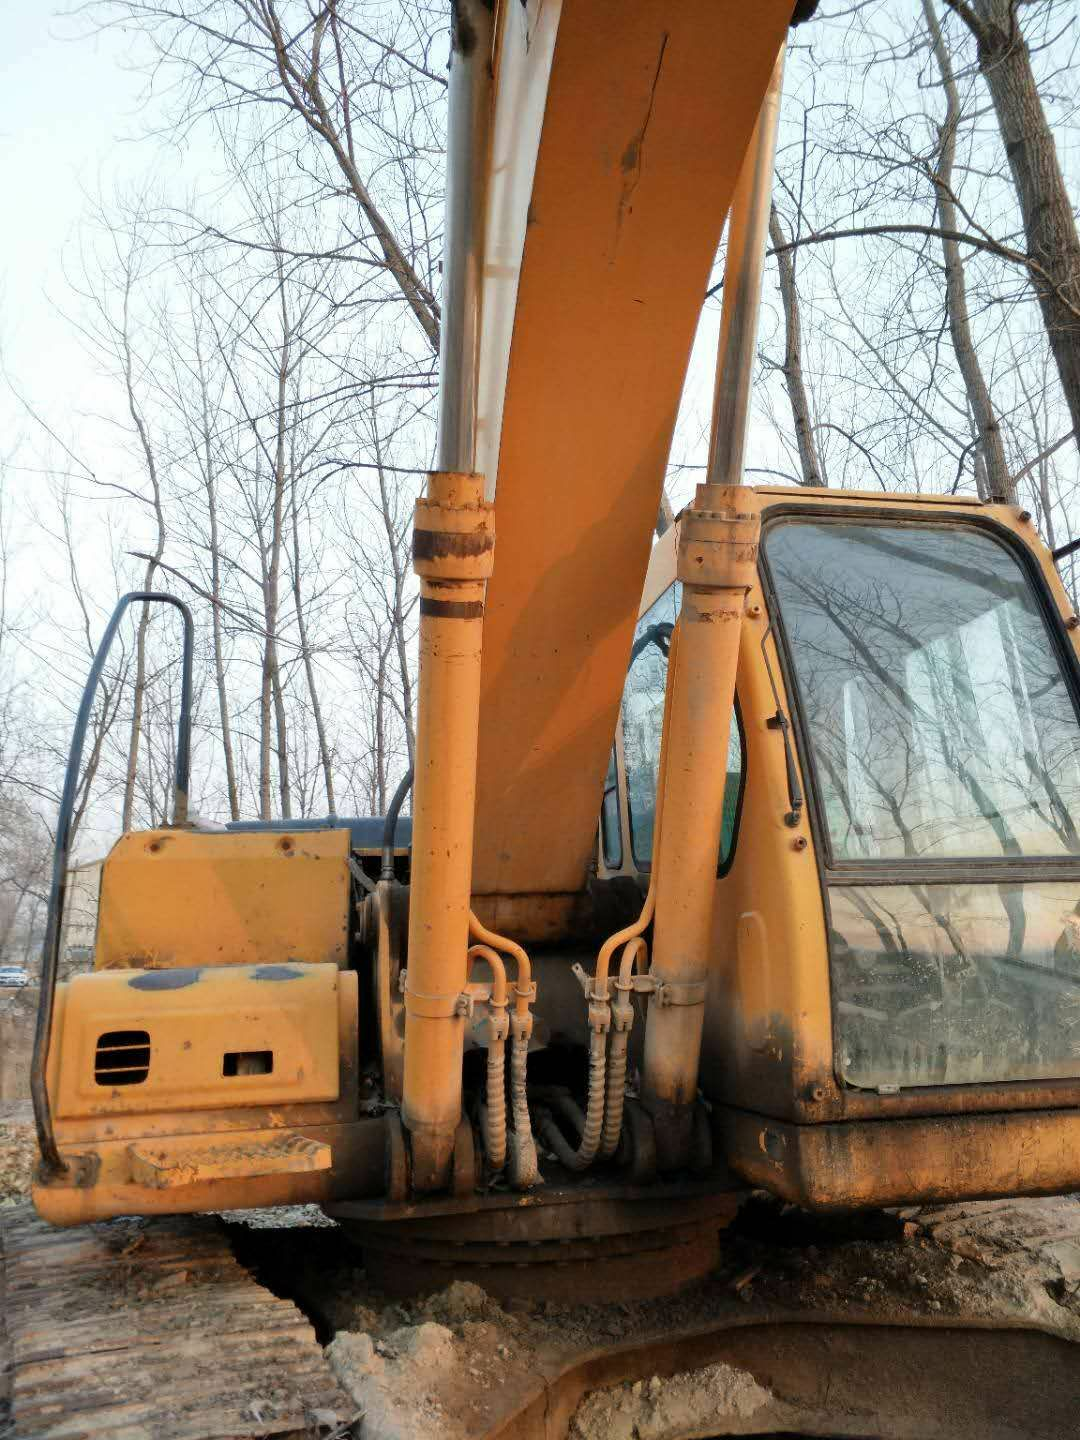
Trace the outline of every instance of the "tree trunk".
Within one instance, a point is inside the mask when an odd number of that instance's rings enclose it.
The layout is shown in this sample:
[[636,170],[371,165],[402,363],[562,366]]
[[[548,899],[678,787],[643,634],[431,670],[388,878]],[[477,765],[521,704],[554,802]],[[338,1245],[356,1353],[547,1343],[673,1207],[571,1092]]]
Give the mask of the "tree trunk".
[[380,506],[394,583],[391,621],[398,668],[401,702],[401,713],[405,731],[410,765],[414,762],[415,739],[412,688],[408,659],[408,644],[405,627],[406,617],[405,595],[408,578],[407,564],[401,554],[401,537],[397,528],[382,458],[382,448],[377,426],[372,423],[373,444],[379,488]]
[[769,230],[771,242],[777,253],[780,286],[785,322],[785,354],[783,373],[792,411],[803,482],[805,486],[828,486],[827,475],[816,451],[812,414],[803,378],[801,347],[801,325],[792,251],[785,248],[787,240],[774,204],[770,212]]
[[204,373],[201,364],[198,370],[202,419],[202,435],[204,447],[204,482],[206,490],[211,568],[211,614],[215,683],[218,700],[222,750],[226,773],[228,801],[231,820],[240,819],[239,793],[233,749],[224,656],[221,604],[221,560],[217,504],[216,469],[211,443],[210,410]]
[[[139,439],[151,487],[151,501],[156,523],[155,547],[145,569],[143,589],[149,591],[152,587],[157,564],[162,557],[165,546],[165,525],[159,476],[155,457],[148,430],[136,400],[134,384],[134,369],[129,337],[129,308],[131,277],[129,271],[125,278],[121,335],[123,372],[128,409]],[[122,808],[122,829],[125,833],[132,828],[135,788],[143,718],[146,676],[146,640],[150,617],[150,607],[145,603],[141,609],[136,642],[136,668],[134,686],[132,719],[130,729]]]
[[291,347],[291,335],[284,276],[279,257],[278,263],[280,308],[282,333],[277,372],[276,425],[270,540],[266,553],[264,588],[265,632],[261,703],[262,747],[260,784],[263,819],[270,819],[269,736],[271,706],[275,721],[281,818],[289,819],[292,813],[286,721],[280,676],[277,637],[280,607],[280,576],[286,476],[287,394]]
[[318,691],[307,631],[301,581],[301,559],[295,481],[294,476],[291,490],[292,567],[293,594],[300,647],[317,739],[329,814],[336,814],[331,757]]
[[374,813],[378,815],[385,815],[388,806],[387,785],[386,704],[387,685],[386,680],[387,664],[387,650],[381,647],[379,653],[375,699],[375,740],[372,772]]
[[[984,468],[987,498],[1015,505],[1016,490],[1008,468],[999,424],[971,335],[964,268],[958,243],[953,239],[941,239],[946,281],[946,304],[952,342],[978,439],[978,457]],[[957,134],[961,112],[960,101],[950,58],[944,42],[933,0],[921,0],[946,100],[946,115],[938,129],[939,141],[937,168],[933,175],[940,226],[945,233],[960,229],[952,186]]]
[[976,40],[979,67],[990,93],[1020,205],[1029,257],[1043,273],[1030,272],[1078,444],[1080,440],[1080,236],[1031,64],[1030,53],[1018,25],[1014,0],[945,0],[964,21]]

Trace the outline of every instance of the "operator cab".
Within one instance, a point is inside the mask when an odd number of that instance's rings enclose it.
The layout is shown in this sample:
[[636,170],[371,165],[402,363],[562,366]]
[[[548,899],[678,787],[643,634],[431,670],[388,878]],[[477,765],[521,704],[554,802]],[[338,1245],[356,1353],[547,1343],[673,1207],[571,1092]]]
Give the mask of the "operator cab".
[[[753,492],[763,520],[758,584],[748,596],[730,734],[701,1080],[735,1169],[807,1203],[881,1203],[910,1189],[886,1143],[927,1144],[935,1117],[956,1116],[953,1176],[958,1194],[993,1190],[977,1149],[992,1129],[1000,1142],[1026,1109],[1047,1109],[1046,1153],[1030,1163],[1029,1188],[1052,1189],[1079,1167],[1054,1147],[1080,1118],[1080,717],[1072,606],[1026,515],[978,501],[762,489]],[[672,531],[655,546],[624,693],[601,829],[600,872],[648,879],[670,635],[680,607]],[[852,1128],[850,1121],[921,1118],[916,1130]],[[833,1153],[808,1160],[807,1139],[828,1133]],[[863,1164],[870,1135],[876,1135],[876,1167]]]

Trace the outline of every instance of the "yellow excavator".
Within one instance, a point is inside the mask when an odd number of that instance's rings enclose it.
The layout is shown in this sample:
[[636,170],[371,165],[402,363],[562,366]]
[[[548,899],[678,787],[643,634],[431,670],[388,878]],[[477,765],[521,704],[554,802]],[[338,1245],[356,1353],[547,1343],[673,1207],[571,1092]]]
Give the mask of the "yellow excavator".
[[[124,604],[169,596],[125,596],[86,689],[60,821],[32,1081],[41,1159],[32,1197],[40,1215],[62,1227],[105,1217],[317,1203],[347,1228],[376,1280],[401,1293],[479,1265],[493,1294],[601,1291],[622,1298],[676,1289],[715,1264],[719,1232],[750,1186],[816,1210],[1060,1192],[1080,1186],[1080,677],[1074,609],[1027,512],[973,498],[744,486],[743,460],[789,1],[456,0],[450,90],[445,282],[437,464],[416,507],[413,551],[421,601],[416,763],[386,817],[208,827],[187,819],[192,617],[188,616],[174,824],[121,837],[104,864],[93,972],[56,984],[68,833],[86,715]],[[693,501],[655,545],[654,524],[692,339],[726,219],[728,244],[708,472]]]

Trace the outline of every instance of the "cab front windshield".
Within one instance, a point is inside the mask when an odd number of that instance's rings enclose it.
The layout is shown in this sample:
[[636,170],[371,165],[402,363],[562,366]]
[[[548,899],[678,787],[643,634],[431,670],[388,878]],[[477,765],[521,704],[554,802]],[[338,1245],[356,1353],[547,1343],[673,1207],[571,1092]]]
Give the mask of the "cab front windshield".
[[793,520],[773,526],[765,544],[809,748],[826,850],[836,1065],[847,1084],[881,1087],[1080,1076],[1080,730],[1071,685],[1031,582],[1010,548],[974,525]]

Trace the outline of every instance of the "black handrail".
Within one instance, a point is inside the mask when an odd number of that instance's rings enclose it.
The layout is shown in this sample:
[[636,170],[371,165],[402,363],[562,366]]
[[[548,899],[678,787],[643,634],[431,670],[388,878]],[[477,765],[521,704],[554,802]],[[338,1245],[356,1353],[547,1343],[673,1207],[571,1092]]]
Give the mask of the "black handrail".
[[63,913],[66,894],[71,829],[85,738],[93,703],[104,666],[123,615],[131,604],[139,602],[161,602],[180,610],[184,626],[183,665],[177,743],[173,825],[183,825],[188,817],[194,628],[192,613],[185,603],[171,594],[139,591],[126,594],[118,601],[94,656],[75,723],[57,821],[46,931],[43,949],[39,1002],[31,1067],[31,1090],[42,1174],[46,1178],[62,1173],[66,1169],[56,1145],[46,1079],[50,1045]]
[[405,798],[412,786],[414,775],[414,768],[411,764],[394,793],[384,823],[382,842],[382,856],[380,880],[394,880],[394,850],[398,817]]

